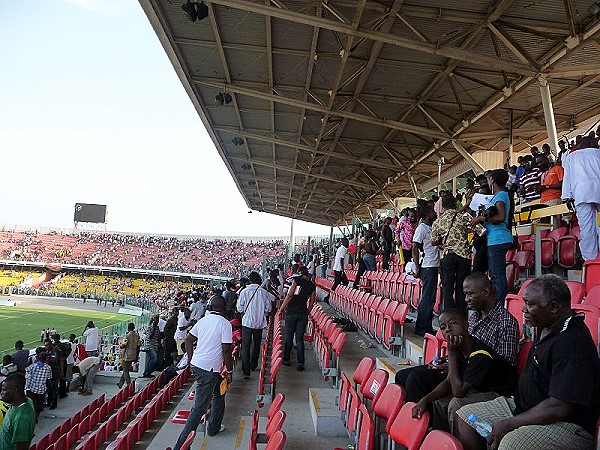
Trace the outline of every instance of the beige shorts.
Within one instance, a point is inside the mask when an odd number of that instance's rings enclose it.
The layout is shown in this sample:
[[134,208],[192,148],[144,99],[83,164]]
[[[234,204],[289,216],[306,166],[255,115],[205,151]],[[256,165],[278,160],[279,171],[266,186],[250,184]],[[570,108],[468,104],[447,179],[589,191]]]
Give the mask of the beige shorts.
[[[540,450],[551,449],[588,450],[594,448],[594,437],[577,424],[563,422],[557,422],[549,425],[529,425],[520,427],[506,434],[500,443],[499,450],[528,450],[535,449]],[[470,414],[476,414],[479,420],[483,420],[493,425],[500,421],[513,417],[516,408],[513,398],[499,397],[493,400],[465,405],[455,413],[465,422]]]

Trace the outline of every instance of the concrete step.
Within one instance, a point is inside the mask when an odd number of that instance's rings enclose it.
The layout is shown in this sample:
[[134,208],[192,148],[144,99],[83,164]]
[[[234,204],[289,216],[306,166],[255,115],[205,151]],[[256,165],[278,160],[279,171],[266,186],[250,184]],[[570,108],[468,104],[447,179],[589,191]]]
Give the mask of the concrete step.
[[347,432],[341,420],[338,402],[338,390],[325,388],[309,388],[309,406],[316,436],[321,437],[347,437]]

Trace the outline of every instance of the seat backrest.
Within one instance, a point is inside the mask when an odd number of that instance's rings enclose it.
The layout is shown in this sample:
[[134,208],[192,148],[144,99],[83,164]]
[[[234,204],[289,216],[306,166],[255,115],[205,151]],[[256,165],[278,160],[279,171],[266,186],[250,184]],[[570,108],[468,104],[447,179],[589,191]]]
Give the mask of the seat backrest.
[[351,432],[351,431],[355,430],[358,417],[358,410],[361,403],[360,399],[357,392],[351,388],[349,391],[350,403],[348,411],[348,417],[346,425],[347,429]]
[[433,335],[426,333],[424,336],[424,342],[423,346],[424,352],[424,364],[428,364],[432,362],[435,356],[439,356],[440,349],[440,345],[438,339]]
[[384,388],[387,384],[389,373],[382,369],[375,369],[371,374],[365,383],[361,384],[361,392],[364,398],[374,401],[380,395]]
[[599,307],[600,309],[600,285],[596,285],[589,290],[587,295],[584,300],[583,304],[593,306]]
[[265,450],[282,450],[285,444],[286,440],[286,435],[282,430],[275,432],[271,438],[267,443]]
[[357,450],[373,450],[374,446],[375,424],[369,413],[369,412],[364,404],[361,404],[359,409],[361,414],[361,422],[359,431],[358,440]]
[[593,287],[600,284],[600,260],[588,260],[583,265],[583,281],[586,286],[586,292],[590,292]]
[[349,396],[349,391],[351,388],[350,380],[348,378],[345,373],[341,373],[340,379],[341,383],[339,401],[339,410],[344,412],[347,408],[347,404]]
[[407,447],[407,450],[417,450],[425,435],[429,421],[429,412],[426,410],[420,418],[412,418],[412,409],[416,404],[412,402],[408,402],[403,406],[391,425],[389,434],[393,441]]
[[519,325],[519,329],[522,334],[524,320],[523,315],[522,309],[524,304],[523,298],[519,295],[507,295],[505,301],[505,307],[508,312],[515,317]]
[[332,346],[332,351],[338,356],[339,356],[344,345],[347,337],[347,333],[341,332],[335,341]]
[[268,420],[265,432],[266,438],[269,439],[276,431],[280,431],[286,418],[286,414],[285,411],[280,410],[276,413]]
[[181,450],[188,450],[190,449],[195,437],[196,433],[195,431],[190,431],[190,432],[188,435],[181,448]]
[[267,412],[267,417],[270,418],[278,411],[280,410],[282,405],[285,400],[285,394],[283,393],[278,393],[273,399],[269,408]]
[[518,251],[516,256],[515,257],[514,261],[518,264],[521,269],[525,268],[526,269],[530,268],[533,264],[533,252],[529,250],[520,250],[522,251]]
[[559,227],[552,230],[547,236],[547,238],[549,238],[556,242],[558,242],[559,238],[566,235],[568,231],[567,227],[563,226],[564,227]]
[[585,284],[579,281],[567,280],[566,283],[569,288],[571,295],[571,304],[581,304],[584,298],[585,290]]
[[375,360],[370,357],[364,357],[359,363],[353,375],[353,381],[358,385],[362,384],[371,373],[375,366]]
[[420,450],[463,450],[463,447],[461,443],[457,438],[446,432],[439,430],[432,430],[426,437],[420,447]]
[[391,383],[385,386],[381,394],[372,404],[372,408],[376,416],[386,420],[386,433],[389,433],[392,421],[396,416],[405,402],[405,389],[400,385]]

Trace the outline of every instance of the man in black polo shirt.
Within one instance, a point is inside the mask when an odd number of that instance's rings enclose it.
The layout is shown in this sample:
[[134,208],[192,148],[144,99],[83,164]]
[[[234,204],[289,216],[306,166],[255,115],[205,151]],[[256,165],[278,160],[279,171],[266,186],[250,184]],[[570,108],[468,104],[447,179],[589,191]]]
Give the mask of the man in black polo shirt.
[[560,277],[552,274],[546,274],[534,280],[525,290],[523,311],[526,321],[537,327],[537,337],[530,352],[524,373],[520,376],[515,398],[500,397],[491,401],[466,405],[457,411],[460,436],[465,450],[486,448],[486,443],[466,421],[470,414],[475,414],[479,420],[489,422],[493,428],[488,440],[492,447],[504,450],[547,449],[594,449],[594,435],[600,409],[600,360],[590,333],[583,320],[583,316],[574,314],[570,307],[571,296],[568,287]]
[[[509,395],[513,393],[516,377],[516,369],[490,347],[476,337],[470,335],[468,331],[468,322],[464,311],[457,309],[451,309],[443,312],[439,319],[440,328],[448,345],[448,372],[446,377],[435,389],[423,396],[421,400],[413,407],[412,413],[413,417],[420,417],[431,405],[433,410],[433,428],[454,430],[456,421],[453,413],[465,404],[492,399],[500,395]],[[418,384],[418,378],[413,380]]]

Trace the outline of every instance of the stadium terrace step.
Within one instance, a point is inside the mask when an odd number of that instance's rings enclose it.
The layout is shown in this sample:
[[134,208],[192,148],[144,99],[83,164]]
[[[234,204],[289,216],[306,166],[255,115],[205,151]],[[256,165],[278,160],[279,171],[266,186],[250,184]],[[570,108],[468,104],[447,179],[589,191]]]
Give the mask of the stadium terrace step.
[[348,436],[340,418],[340,411],[337,403],[338,399],[338,391],[334,389],[322,388],[309,388],[308,396],[309,398],[309,406],[316,436],[323,437],[343,437]]

